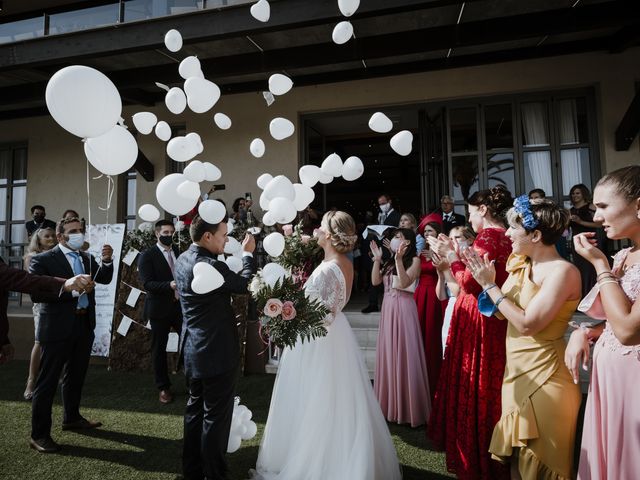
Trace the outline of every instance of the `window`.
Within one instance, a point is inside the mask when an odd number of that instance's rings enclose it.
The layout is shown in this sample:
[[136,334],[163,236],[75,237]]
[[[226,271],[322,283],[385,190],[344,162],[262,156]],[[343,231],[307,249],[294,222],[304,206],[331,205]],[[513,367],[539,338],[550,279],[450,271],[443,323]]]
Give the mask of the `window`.
[[23,144],[17,145],[0,145],[0,243],[2,247],[0,253],[11,265],[20,267],[23,248],[27,241],[27,235],[25,226],[27,183],[27,146]]
[[126,227],[127,231],[134,230],[136,225],[137,205],[136,201],[137,193],[137,173],[135,169],[132,169],[127,172],[123,182],[124,191],[122,196],[125,200],[125,204],[123,210],[125,214],[122,222],[126,223]]

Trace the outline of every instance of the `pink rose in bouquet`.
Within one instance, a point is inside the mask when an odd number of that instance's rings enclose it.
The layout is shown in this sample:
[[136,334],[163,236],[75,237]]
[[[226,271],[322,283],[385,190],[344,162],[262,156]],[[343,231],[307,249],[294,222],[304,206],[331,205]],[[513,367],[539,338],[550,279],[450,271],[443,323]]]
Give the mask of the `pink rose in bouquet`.
[[293,320],[296,316],[296,310],[292,301],[285,301],[282,306],[282,316],[284,320]]
[[293,227],[291,224],[287,224],[282,226],[283,234],[286,236],[291,236],[293,233]]
[[271,318],[275,318],[283,312],[283,303],[278,299],[272,298],[267,300],[263,311],[265,315]]
[[306,245],[307,244],[308,244],[311,238],[311,236],[307,235],[301,235],[301,243]]

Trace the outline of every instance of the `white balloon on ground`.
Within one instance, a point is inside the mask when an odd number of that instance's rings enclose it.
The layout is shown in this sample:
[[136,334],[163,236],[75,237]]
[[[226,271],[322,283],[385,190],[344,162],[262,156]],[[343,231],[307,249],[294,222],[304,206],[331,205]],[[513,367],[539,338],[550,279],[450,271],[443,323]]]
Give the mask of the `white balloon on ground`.
[[138,216],[143,220],[147,222],[153,222],[157,221],[160,217],[160,213],[158,209],[154,205],[150,204],[143,204],[138,210]]
[[286,176],[282,175],[278,175],[271,180],[265,187],[264,192],[265,197],[269,199],[273,199],[277,197],[283,197],[291,201],[293,201],[295,197],[295,191],[292,183]]
[[292,201],[283,197],[276,197],[271,200],[269,204],[269,211],[277,223],[285,224],[291,223],[297,216],[297,211]]
[[199,184],[190,180],[186,180],[178,186],[176,190],[178,195],[184,198],[194,200],[192,201],[196,202],[200,196],[200,191]]
[[219,129],[225,130],[229,129],[232,125],[232,121],[231,121],[230,117],[223,113],[218,112],[214,116],[214,122]]
[[222,174],[219,168],[209,162],[204,162],[203,164],[205,171],[205,181],[216,181],[221,178]]
[[205,168],[202,162],[198,160],[193,160],[184,169],[183,173],[188,180],[199,183],[205,180]]
[[220,202],[216,200],[207,200],[200,203],[198,208],[198,212],[203,220],[210,224],[217,224],[221,222],[227,213],[224,205]]
[[155,134],[160,140],[165,141],[170,140],[172,132],[170,127],[167,122],[161,121],[156,124],[155,129]]
[[297,183],[293,184],[295,192],[295,198],[293,203],[297,211],[304,211],[315,198],[315,193],[312,188],[302,184]]
[[182,89],[178,87],[174,87],[169,90],[165,96],[165,103],[169,111],[174,114],[181,114],[185,110],[187,103],[187,99],[185,94]]
[[262,270],[262,276],[266,284],[273,287],[277,281],[285,278],[288,274],[284,267],[274,262],[272,262],[265,265]]
[[200,135],[194,132],[191,132],[185,136],[186,139],[190,144],[196,153],[197,154],[201,154],[204,150],[204,148]]
[[226,258],[225,262],[229,268],[229,269],[235,273],[239,273],[243,268],[243,263],[241,258],[233,256]]
[[183,40],[181,34],[176,29],[171,29],[165,34],[164,41],[165,45],[169,51],[173,52],[177,52],[182,48],[183,44]]
[[404,130],[399,132],[392,137],[390,141],[390,145],[393,150],[397,153],[402,156],[406,156],[410,154],[412,150],[413,135],[409,130]]
[[92,138],[88,138],[84,143],[84,148],[85,154],[90,163],[100,172],[107,175],[116,175],[128,171],[134,164],[138,155],[138,147],[135,138],[127,129],[119,125],[115,125],[106,133],[100,136]]
[[220,89],[215,83],[203,78],[195,77],[190,77],[185,81],[184,88],[187,99],[187,103],[192,111],[196,113],[204,113],[211,109],[216,104],[220,97]]
[[241,251],[242,246],[241,245],[239,241],[233,237],[227,237],[227,241],[224,248],[224,253],[229,254],[234,254],[239,251]]
[[138,132],[144,135],[150,134],[157,123],[157,119],[156,115],[150,112],[139,112],[134,114],[132,118],[135,127]]
[[188,56],[181,61],[178,68],[178,72],[181,77],[186,80],[192,77],[200,77],[202,74],[201,68],[201,64],[199,60],[196,56]]
[[344,180],[349,181],[353,181],[359,178],[363,175],[364,171],[364,166],[360,158],[355,156],[351,156],[345,160],[342,171],[342,176]]
[[342,21],[337,24],[334,28],[332,34],[332,38],[333,42],[339,45],[344,44],[352,38],[353,34],[353,28],[352,24],[348,21]]
[[285,241],[284,237],[281,233],[277,232],[273,232],[265,237],[263,241],[263,248],[269,255],[273,257],[277,257],[281,255],[284,249],[285,245]]
[[98,70],[86,66],[74,65],[58,70],[48,81],[45,94],[46,104],[53,119],[62,127],[74,135],[83,138],[98,137],[110,131],[119,120],[122,112],[122,101],[117,89],[111,80]]
[[258,138],[256,138],[251,142],[250,147],[250,152],[253,156],[257,158],[261,158],[264,155],[265,151],[265,145],[262,139]]
[[197,200],[193,200],[182,197],[177,193],[178,186],[188,179],[182,173],[175,173],[166,176],[160,180],[156,188],[156,197],[160,206],[167,212],[173,215],[178,216],[183,215],[190,211],[196,204]]
[[393,127],[393,122],[384,113],[380,112],[375,112],[370,118],[368,124],[369,128],[374,131],[378,133],[387,133],[391,131]]
[[227,453],[233,453],[237,451],[240,447],[241,445],[241,436],[238,434],[230,434],[228,438]]
[[270,123],[269,128],[271,136],[276,140],[282,140],[291,136],[295,131],[295,126],[289,119],[278,117],[273,119]]
[[224,278],[220,272],[215,267],[208,263],[204,262],[197,262],[193,268],[193,273],[194,277],[191,283],[191,287],[195,294],[206,294],[222,286],[224,282]]
[[251,15],[257,20],[264,23],[268,21],[270,17],[270,3],[266,0],[260,0],[250,7],[250,11]]
[[263,190],[269,182],[273,179],[272,175],[268,173],[263,173],[265,174],[260,175],[257,180],[257,186]]
[[338,0],[338,6],[340,11],[345,17],[349,17],[353,15],[358,9],[360,4],[360,0]]
[[326,157],[321,166],[321,172],[326,175],[329,175],[333,177],[341,177],[342,173],[343,164],[340,156],[335,153],[332,153]]
[[242,440],[249,440],[253,438],[254,438],[257,433],[257,426],[255,422],[251,420],[250,420],[245,423],[246,428],[245,432],[241,437]]
[[301,183],[310,187],[314,187],[318,183],[320,176],[322,173],[319,166],[314,165],[303,165],[299,170],[299,176]]
[[183,136],[178,136],[173,138],[168,142],[166,150],[169,157],[178,162],[185,162],[194,158],[197,154],[193,143]]
[[272,226],[276,223],[275,219],[272,214],[268,211],[266,211],[263,216],[262,221],[262,223],[266,226]]
[[270,92],[275,95],[283,95],[290,91],[293,85],[292,80],[288,76],[281,74],[277,73],[270,76],[268,83]]

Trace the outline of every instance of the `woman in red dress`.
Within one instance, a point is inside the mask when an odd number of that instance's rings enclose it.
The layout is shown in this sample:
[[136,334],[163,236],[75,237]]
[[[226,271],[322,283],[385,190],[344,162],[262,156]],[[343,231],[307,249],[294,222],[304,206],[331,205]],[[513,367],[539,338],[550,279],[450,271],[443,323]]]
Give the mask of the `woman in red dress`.
[[[432,401],[436,390],[442,361],[442,339],[443,307],[441,301],[437,299],[436,287],[438,280],[438,274],[431,258],[432,251],[428,243],[420,254],[421,272],[418,285],[414,294],[419,316],[424,344],[425,356],[429,378],[429,384]],[[442,217],[437,214],[431,214],[422,218],[417,232],[425,238],[431,237],[436,238],[442,231]]]
[[[488,450],[494,427],[501,416],[501,389],[505,365],[505,340],[507,323],[494,317],[484,317],[478,310],[477,297],[481,292],[481,288],[457,255],[453,245],[447,237],[440,235],[437,240],[428,239],[439,256],[448,260],[452,271],[460,287],[453,314],[442,367],[429,424],[428,433],[436,447],[446,451],[447,469],[461,479],[478,479],[497,480],[509,478],[509,469],[491,458]],[[497,286],[501,286],[507,277],[505,266],[511,250],[511,242],[505,235],[504,216],[513,203],[512,195],[503,185],[477,192],[469,198],[469,222],[478,235],[472,247],[482,258],[486,253],[490,259],[495,261]]]

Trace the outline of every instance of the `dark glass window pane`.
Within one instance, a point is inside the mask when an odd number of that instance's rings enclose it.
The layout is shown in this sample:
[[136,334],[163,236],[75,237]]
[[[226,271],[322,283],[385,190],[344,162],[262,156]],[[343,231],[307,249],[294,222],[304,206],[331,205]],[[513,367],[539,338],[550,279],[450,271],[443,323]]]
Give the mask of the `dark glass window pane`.
[[549,145],[548,124],[548,115],[546,102],[532,102],[530,103],[522,103],[521,108],[523,139],[523,145],[526,147],[540,147]]
[[562,173],[563,195],[569,195],[571,187],[581,183],[586,185],[591,191],[591,177],[589,161],[589,148],[580,148],[578,149],[563,149],[560,156]]
[[26,243],[27,233],[24,224],[11,224],[11,243]]
[[586,143],[589,141],[588,128],[588,123],[586,103],[585,98],[579,98],[575,99],[569,99],[561,100],[557,103],[559,123],[558,128],[560,141],[561,145],[571,145],[579,143]]
[[27,186],[21,186],[12,188],[12,213],[11,220],[24,220],[25,217]]
[[4,149],[0,151],[0,185],[4,185],[8,184],[11,167],[13,155],[13,149]]
[[53,14],[49,18],[49,34],[57,34],[87,29],[118,23],[119,15],[119,5],[117,2],[113,4],[94,7],[78,10]]
[[478,174],[478,159],[476,155],[462,156],[452,157],[452,167],[453,185],[454,197],[456,201],[466,201],[470,194],[473,193],[479,189]]
[[551,156],[549,151],[530,151],[523,154],[524,164],[525,189],[527,193],[535,188],[541,188],[549,198],[554,195],[551,162]]
[[44,18],[41,16],[35,18],[16,21],[3,24],[0,24],[0,44],[9,43],[40,37],[44,35]]
[[510,103],[501,105],[489,105],[484,108],[486,139],[486,147],[488,150],[502,148],[513,149],[513,135],[512,112]]
[[462,108],[458,109],[451,109],[450,114],[451,152],[465,152],[477,150],[477,135],[476,112],[476,108]]
[[27,179],[27,148],[18,148],[14,150],[13,161],[13,170],[12,174],[14,183],[26,183]]
[[514,158],[513,153],[501,153],[499,154],[489,155],[487,164],[488,180],[488,185],[490,188],[500,184],[502,184],[506,186],[512,194],[516,194],[515,176],[514,167]]
[[5,188],[0,188],[0,221],[4,222],[5,220],[6,222],[7,206],[7,189]]

